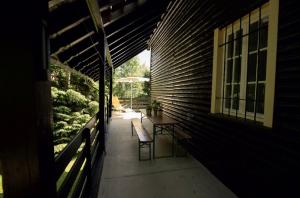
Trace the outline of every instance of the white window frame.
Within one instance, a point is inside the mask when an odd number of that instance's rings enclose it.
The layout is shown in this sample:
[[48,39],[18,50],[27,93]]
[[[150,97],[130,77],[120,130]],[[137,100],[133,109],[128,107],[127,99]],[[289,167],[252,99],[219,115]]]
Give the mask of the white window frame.
[[[261,19],[268,16],[268,37],[267,52],[266,75],[265,85],[264,114],[256,114],[256,121],[262,122],[265,127],[273,127],[273,111],[274,107],[275,85],[276,65],[277,49],[278,27],[279,0],[270,0],[270,1],[261,6]],[[211,113],[222,113],[227,114],[228,110],[224,109],[222,110],[222,104],[223,100],[219,98],[223,98],[224,55],[225,47],[218,47],[225,42],[225,28],[219,29],[219,28],[214,31],[213,69],[212,80]],[[241,60],[240,93],[240,98],[246,98],[246,80],[248,51],[246,49],[248,45],[248,36],[242,38],[243,45],[242,49]],[[227,35],[229,35],[233,25],[234,32],[240,30],[240,19],[243,32],[243,34],[248,33],[249,13],[247,15],[227,26]],[[259,8],[252,11],[250,15],[251,19],[249,20],[253,23],[259,20]],[[237,114],[238,117],[245,117],[245,102],[240,102]],[[251,120],[255,119],[253,113],[247,112],[246,118]],[[236,110],[230,109],[230,115],[236,116]]]

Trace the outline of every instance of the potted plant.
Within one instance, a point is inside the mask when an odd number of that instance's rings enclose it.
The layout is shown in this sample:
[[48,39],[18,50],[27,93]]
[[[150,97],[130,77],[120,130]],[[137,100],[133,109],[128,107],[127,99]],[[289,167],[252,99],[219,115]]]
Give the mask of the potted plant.
[[159,102],[155,100],[153,100],[152,105],[153,110],[154,114],[154,116],[157,116],[158,109],[160,108],[160,102]]
[[146,109],[146,113],[147,115],[151,115],[152,107],[151,105],[147,105]]

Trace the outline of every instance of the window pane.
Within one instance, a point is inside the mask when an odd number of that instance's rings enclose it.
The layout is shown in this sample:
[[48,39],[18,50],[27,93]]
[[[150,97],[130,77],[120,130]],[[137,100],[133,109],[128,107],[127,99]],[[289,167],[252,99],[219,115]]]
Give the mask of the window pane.
[[263,19],[262,19],[261,23],[260,32],[260,48],[265,48],[267,47],[268,35],[268,19],[267,17]]
[[238,39],[236,40],[235,41],[235,56],[236,56],[242,53],[242,29],[238,31],[235,33],[235,39]]
[[234,85],[233,96],[233,102],[232,107],[233,109],[237,109],[238,111],[239,107],[239,102],[240,88],[240,84],[236,84],[238,85]]
[[231,106],[231,85],[227,85],[226,88],[226,94],[225,99],[226,97],[225,102],[225,108],[230,108]]
[[248,82],[251,82],[256,81],[256,73],[257,57],[257,53],[256,53],[249,55],[249,56],[247,72]]
[[259,59],[258,74],[258,80],[261,81],[265,81],[266,79],[266,67],[267,55],[267,51],[265,50],[263,51],[261,51],[259,55]]
[[249,37],[249,52],[257,50],[258,44],[258,22],[254,22],[256,23],[252,23],[250,26]]
[[262,84],[258,84],[257,101],[257,111],[255,112],[263,114],[264,112],[264,105],[265,89],[265,84],[261,83]]
[[234,82],[240,82],[241,68],[241,58],[235,58],[234,61],[235,61],[234,76]]
[[247,92],[246,111],[248,112],[254,112],[254,108],[255,92],[255,84],[248,84],[247,88]]
[[233,36],[231,33],[228,37],[228,42],[230,42],[226,45],[228,45],[227,51],[228,49],[227,53],[227,57],[230,58],[233,56]]
[[232,81],[232,73],[233,61],[232,60],[228,60],[227,63],[227,70],[226,81],[227,83],[231,83]]

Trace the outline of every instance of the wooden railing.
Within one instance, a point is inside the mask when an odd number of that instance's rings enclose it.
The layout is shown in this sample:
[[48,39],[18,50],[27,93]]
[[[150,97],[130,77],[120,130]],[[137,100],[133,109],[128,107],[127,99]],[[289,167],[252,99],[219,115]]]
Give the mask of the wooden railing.
[[[92,190],[92,186],[95,186],[95,180],[100,179],[101,173],[94,173],[102,169],[98,165],[102,166],[104,147],[104,138],[103,131],[99,131],[99,120],[98,113],[87,123],[64,149],[57,157],[55,160],[55,168],[56,172],[55,175],[56,181],[58,181],[70,162],[76,158],[74,163],[65,177],[58,188],[57,195],[58,193],[58,197],[86,197],[90,194]],[[98,178],[92,178],[92,174],[95,177],[100,177]],[[82,149],[80,152],[80,147]]]
[[[145,109],[148,104],[149,104],[149,99],[150,101],[149,97],[141,97],[137,98],[133,98],[132,101],[132,108],[136,110],[139,109]],[[130,107],[130,105],[131,99],[129,98],[119,98],[119,100],[120,104],[124,107]]]

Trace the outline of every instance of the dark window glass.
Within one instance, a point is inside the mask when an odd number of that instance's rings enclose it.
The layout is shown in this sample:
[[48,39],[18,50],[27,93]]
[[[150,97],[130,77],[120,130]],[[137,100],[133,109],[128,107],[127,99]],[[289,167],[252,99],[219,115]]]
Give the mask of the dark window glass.
[[249,59],[248,61],[248,65],[247,72],[248,82],[251,82],[256,81],[256,73],[257,57],[257,53],[253,53],[255,54],[250,54],[248,58]]
[[258,74],[258,80],[261,81],[265,81],[266,79],[266,67],[267,55],[267,51],[260,51],[259,58]]
[[242,29],[238,31],[235,33],[235,40],[236,38],[235,43],[235,56],[236,56],[242,53]]
[[232,107],[233,109],[237,109],[238,111],[239,107],[239,100],[240,88],[240,84],[236,84],[235,86],[234,84],[233,95],[233,102]]
[[261,23],[260,32],[260,48],[265,48],[267,47],[268,35],[268,19],[267,17],[263,19],[262,19]]
[[228,45],[227,58],[231,58],[233,55],[233,36],[231,33],[228,37],[228,43],[229,41]]
[[249,37],[249,52],[257,50],[258,46],[258,22],[254,22],[256,23],[252,23],[250,26]]
[[232,82],[232,75],[233,61],[232,60],[228,60],[227,63],[227,77],[226,82],[228,83]]
[[235,58],[234,62],[235,61],[234,79],[234,82],[240,82],[241,68],[241,58]]
[[247,94],[246,98],[247,96],[246,100],[247,98],[246,107],[246,111],[249,112],[254,112],[254,108],[255,92],[255,84],[248,84],[247,89]]
[[265,90],[265,84],[261,83],[262,84],[258,84],[257,100],[257,107],[256,112],[259,113],[263,114],[264,112],[264,106]]
[[231,106],[231,85],[227,85],[226,88],[226,94],[225,98],[226,96],[225,102],[225,106],[226,108],[230,108]]

